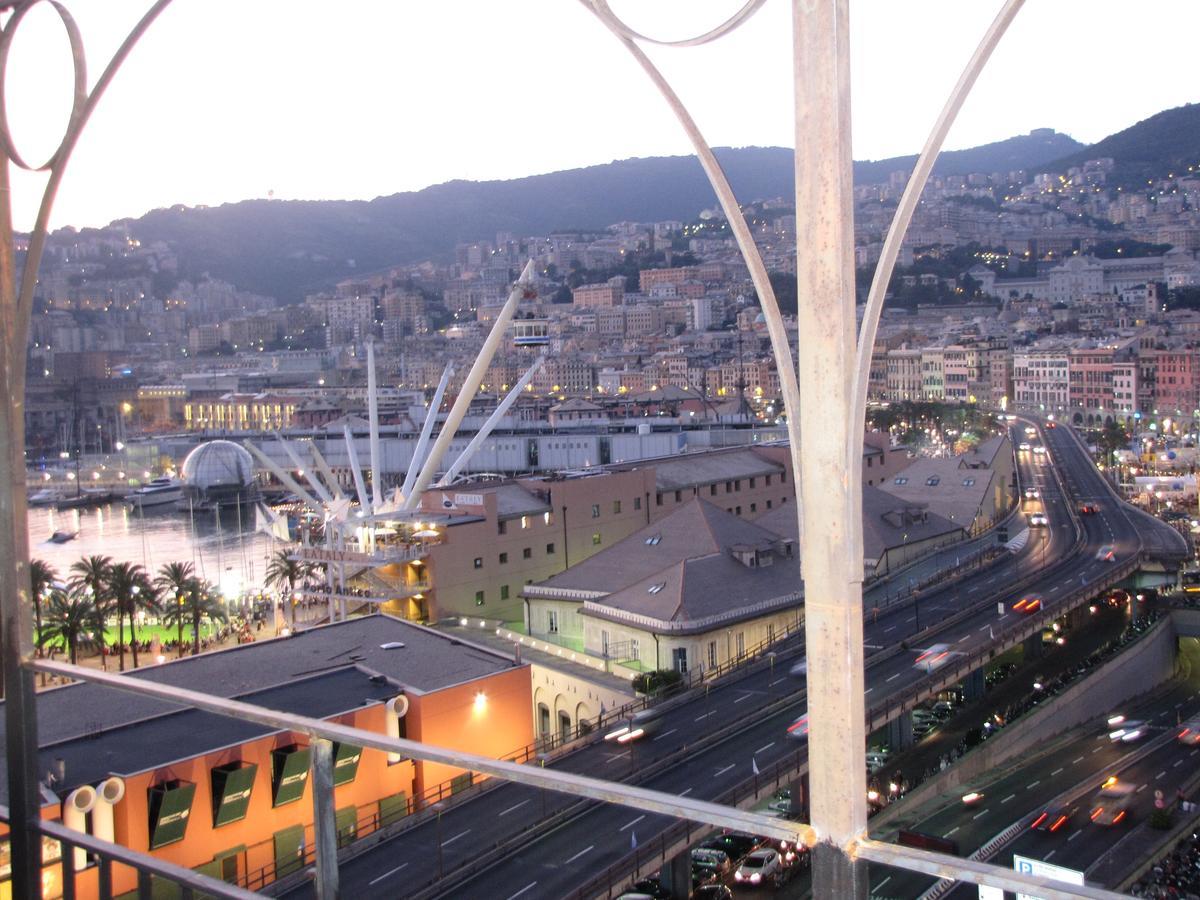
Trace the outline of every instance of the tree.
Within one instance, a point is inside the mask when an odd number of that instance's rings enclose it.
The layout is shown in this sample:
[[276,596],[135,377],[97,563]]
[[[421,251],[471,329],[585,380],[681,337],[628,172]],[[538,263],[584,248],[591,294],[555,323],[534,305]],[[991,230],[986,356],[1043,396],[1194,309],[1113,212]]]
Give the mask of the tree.
[[1104,459],[1107,463],[1117,450],[1129,445],[1129,437],[1124,428],[1111,418],[1106,420],[1105,424],[1101,432],[1098,443],[1104,454]]
[[123,626],[125,618],[129,619],[134,668],[138,667],[138,648],[136,634],[136,615],[139,610],[157,610],[157,593],[154,589],[145,570],[139,565],[126,562],[110,565],[108,577],[108,593],[112,610],[116,612],[118,625],[119,669],[124,672],[124,653]]
[[[169,611],[172,606],[182,605],[185,601],[185,594],[192,588],[192,584],[195,580],[193,563],[188,562],[175,562],[162,565],[154,583],[160,593],[160,602]],[[183,617],[176,616],[175,620],[177,627],[177,646],[182,657],[183,637],[182,639]]]
[[66,649],[70,664],[77,664],[77,655],[79,646],[95,644],[93,634],[103,632],[103,615],[91,595],[80,589],[65,591],[55,589],[50,595],[47,601],[44,629],[39,643],[58,642]]
[[41,559],[31,559],[30,566],[31,596],[34,608],[35,620],[35,644],[40,647],[43,624],[42,617],[42,605],[49,595],[54,583],[58,580],[58,574],[51,564]]
[[164,620],[169,624],[175,624],[180,628],[183,621],[189,623],[192,630],[193,642],[192,655],[198,655],[200,651],[200,627],[202,620],[217,621],[227,621],[228,615],[220,599],[216,596],[210,583],[195,579],[191,579],[182,601],[167,605],[164,614]]
[[281,590],[286,585],[285,607],[288,611],[288,626],[294,628],[294,596],[297,584],[305,578],[311,570],[304,564],[290,558],[290,551],[285,548],[276,551],[267,566],[264,583],[268,587],[274,587]]

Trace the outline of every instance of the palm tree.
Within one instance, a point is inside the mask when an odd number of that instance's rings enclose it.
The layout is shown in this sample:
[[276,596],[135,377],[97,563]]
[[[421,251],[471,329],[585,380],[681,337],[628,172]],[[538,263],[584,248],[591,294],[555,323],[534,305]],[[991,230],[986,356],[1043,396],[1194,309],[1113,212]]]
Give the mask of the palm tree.
[[106,642],[106,633],[105,620],[107,616],[108,594],[108,574],[113,562],[112,558],[106,555],[92,555],[81,559],[71,565],[70,570],[72,574],[68,582],[68,588],[72,591],[78,591],[89,595],[95,605],[100,620],[99,639],[102,649]]
[[77,663],[77,651],[80,646],[95,643],[93,633],[103,631],[103,615],[92,596],[81,590],[62,591],[56,589],[50,595],[47,602],[44,630],[41,637],[42,642],[58,641],[66,648],[71,665]]
[[129,618],[131,633],[131,645],[134,669],[138,667],[138,647],[136,635],[136,615],[139,610],[157,610],[158,596],[143,566],[121,561],[110,566],[108,575],[107,590],[111,605],[117,616],[118,626],[118,644],[120,648],[119,670],[124,671],[123,625],[125,619]]
[[167,604],[164,611],[164,620],[169,624],[174,623],[181,629],[183,621],[190,623],[193,639],[192,655],[198,655],[200,651],[200,627],[202,619],[227,621],[228,615],[224,606],[214,591],[211,584],[192,578],[187,589],[180,597],[179,603]]
[[[188,561],[163,564],[154,582],[160,593],[160,601],[169,610],[171,606],[183,605],[184,595],[191,589],[190,585],[194,580],[194,565]],[[182,655],[182,642],[183,620],[182,616],[175,616],[177,628],[177,645],[180,657]]]
[[31,594],[35,616],[35,642],[40,649],[43,624],[42,619],[42,603],[47,598],[54,583],[59,577],[57,572],[50,563],[40,559],[31,559],[30,567]]
[[307,577],[309,566],[290,558],[288,549],[279,549],[271,558],[265,573],[265,586],[281,589],[286,585],[285,607],[288,611],[287,624],[294,628],[294,613],[293,599],[297,583]]

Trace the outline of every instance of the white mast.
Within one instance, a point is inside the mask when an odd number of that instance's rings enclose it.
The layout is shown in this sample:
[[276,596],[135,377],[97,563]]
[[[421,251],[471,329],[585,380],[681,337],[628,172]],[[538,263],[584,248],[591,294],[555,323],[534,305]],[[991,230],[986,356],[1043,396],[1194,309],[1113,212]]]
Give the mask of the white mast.
[[375,339],[373,335],[366,338],[367,357],[369,440],[370,465],[372,480],[372,508],[375,512],[382,503],[382,474],[380,458],[378,402],[374,348]]
[[490,434],[544,363],[545,357],[541,355],[516,384],[445,473],[435,487],[442,487],[449,485]]
[[410,495],[412,486],[419,472],[425,456],[425,452],[446,390],[454,370],[453,364],[448,364],[445,369],[438,384],[420,433],[401,491],[401,497],[406,498]]

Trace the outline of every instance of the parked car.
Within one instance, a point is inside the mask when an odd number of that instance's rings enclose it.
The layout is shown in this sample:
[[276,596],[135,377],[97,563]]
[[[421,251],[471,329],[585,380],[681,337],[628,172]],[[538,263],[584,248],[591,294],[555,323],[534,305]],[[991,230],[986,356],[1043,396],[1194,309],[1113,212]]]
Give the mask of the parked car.
[[732,860],[739,859],[762,845],[763,839],[749,834],[737,832],[724,832],[711,837],[703,843],[701,847],[722,850]]
[[722,884],[709,884],[697,888],[693,891],[692,896],[693,900],[733,900],[733,894],[729,887]]
[[718,873],[723,873],[729,870],[732,864],[726,851],[708,847],[698,847],[691,850],[690,854],[693,867],[699,865],[713,870]]
[[769,881],[778,884],[781,879],[783,868],[782,858],[778,852],[771,848],[763,848],[748,854],[734,874],[735,881],[743,884],[760,885]]
[[932,709],[935,716],[942,720],[947,719],[954,715],[955,709],[954,704],[946,700],[934,702]]
[[636,882],[633,886],[634,891],[642,895],[660,900],[671,900],[673,894],[663,886],[658,878],[649,878]]

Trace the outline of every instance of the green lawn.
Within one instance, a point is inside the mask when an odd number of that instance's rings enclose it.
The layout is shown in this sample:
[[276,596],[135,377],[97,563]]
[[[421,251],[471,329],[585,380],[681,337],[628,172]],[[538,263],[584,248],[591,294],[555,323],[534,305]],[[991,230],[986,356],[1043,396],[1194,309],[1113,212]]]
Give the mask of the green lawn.
[[[176,628],[162,625],[145,625],[137,627],[137,637],[139,641],[151,641],[156,637],[164,643],[170,640],[175,640],[178,636]],[[105,642],[111,646],[117,642],[117,629],[115,623],[105,628]],[[200,628],[201,640],[214,634],[219,629],[202,621]],[[185,624],[183,631],[183,639],[186,643],[192,640],[192,632],[190,624]],[[127,621],[124,626],[124,639],[127,643],[130,639],[130,628]],[[46,646],[50,647],[55,646],[62,650],[61,642],[55,641],[47,641]]]

